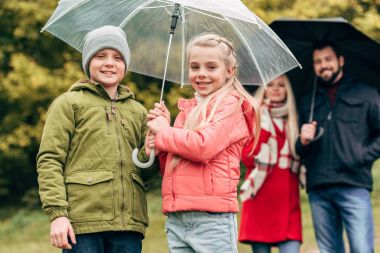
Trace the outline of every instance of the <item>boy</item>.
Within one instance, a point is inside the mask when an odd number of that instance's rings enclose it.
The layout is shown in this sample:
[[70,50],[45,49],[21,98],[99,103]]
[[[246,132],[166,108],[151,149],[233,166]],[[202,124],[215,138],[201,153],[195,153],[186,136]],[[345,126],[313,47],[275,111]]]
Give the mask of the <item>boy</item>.
[[[77,82],[65,93],[58,97],[51,106],[48,112],[37,160],[39,191],[44,210],[51,220],[51,229],[50,236],[52,245],[63,249],[63,252],[121,252],[141,253],[142,241],[148,222],[144,180],[151,178],[156,173],[156,166],[143,170],[136,169],[131,160],[132,150],[136,147],[143,147],[146,133],[146,111],[142,105],[136,101],[128,88],[119,84],[126,74],[130,61],[130,53],[124,31],[118,27],[110,26],[103,26],[88,33],[85,38],[82,56],[83,69],[90,80]],[[141,148],[139,154],[140,160],[148,160],[145,150]]]

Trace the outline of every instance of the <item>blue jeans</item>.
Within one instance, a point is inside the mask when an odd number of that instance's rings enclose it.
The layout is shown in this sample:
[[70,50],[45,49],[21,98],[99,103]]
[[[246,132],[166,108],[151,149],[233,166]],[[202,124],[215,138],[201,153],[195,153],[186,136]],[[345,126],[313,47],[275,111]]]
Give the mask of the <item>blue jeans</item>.
[[[279,252],[282,253],[298,253],[300,252],[300,248],[301,242],[299,241],[291,240],[287,240],[289,241],[285,241],[277,243],[276,245],[279,249]],[[275,244],[269,243],[258,243],[254,242],[256,243],[252,243],[252,247],[253,253],[270,253],[271,251],[271,247]]]
[[347,186],[331,186],[331,187],[310,191],[308,195],[312,213],[313,222],[317,243],[321,253],[345,253],[343,237],[343,226],[346,230],[351,253],[374,253],[374,228],[370,194],[368,190],[362,188]]
[[185,212],[177,212],[169,213],[167,218],[165,227],[167,235],[168,244],[170,253],[193,253],[197,252],[204,253],[237,253],[237,228],[236,215],[233,213],[215,213],[191,211],[187,211]]
[[143,235],[137,232],[121,231],[110,231],[108,232],[91,233],[85,234],[80,234],[76,235],[76,239],[77,243],[72,245],[72,250],[63,250],[63,253],[141,253],[142,249],[142,243]]

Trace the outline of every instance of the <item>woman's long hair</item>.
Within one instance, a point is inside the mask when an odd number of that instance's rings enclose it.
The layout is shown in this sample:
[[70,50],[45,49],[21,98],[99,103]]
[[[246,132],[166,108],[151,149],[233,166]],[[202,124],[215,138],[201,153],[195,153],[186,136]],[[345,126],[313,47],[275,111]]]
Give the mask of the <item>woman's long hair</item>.
[[[298,158],[298,156],[295,150],[295,145],[296,141],[299,136],[298,119],[298,115],[297,113],[295,100],[294,96],[289,79],[286,75],[281,75],[284,79],[285,83],[286,92],[287,116],[287,120],[285,128],[286,130],[288,140],[293,157]],[[254,97],[258,100],[260,104],[264,104],[265,96],[265,87],[263,86],[257,89],[254,95]]]
[[[195,37],[188,43],[186,51],[187,53],[187,61],[189,62],[191,51],[194,47],[200,47],[207,48],[207,47],[220,49],[220,55],[224,62],[227,69],[232,67],[233,71],[233,74],[231,78],[227,79],[225,83],[221,88],[210,94],[201,101],[197,103],[196,107],[191,111],[184,123],[183,129],[184,128],[196,131],[207,127],[211,122],[215,114],[220,103],[231,91],[236,90],[240,96],[236,109],[240,109],[244,101],[247,101],[252,107],[255,113],[254,121],[255,121],[253,136],[249,136],[252,140],[254,137],[254,146],[251,152],[252,153],[257,143],[260,130],[260,114],[259,105],[255,98],[252,97],[243,87],[235,75],[237,68],[237,60],[235,56],[234,47],[232,43],[219,35],[207,33],[206,34],[202,34]],[[173,168],[179,163],[179,157],[175,155],[171,167]],[[235,111],[235,110],[231,110],[232,115]]]

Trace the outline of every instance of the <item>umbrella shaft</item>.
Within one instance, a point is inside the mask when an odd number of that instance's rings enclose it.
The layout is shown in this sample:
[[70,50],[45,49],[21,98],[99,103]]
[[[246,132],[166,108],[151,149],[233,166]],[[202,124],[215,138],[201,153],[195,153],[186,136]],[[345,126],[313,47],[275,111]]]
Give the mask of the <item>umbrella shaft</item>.
[[171,47],[173,34],[177,24],[177,20],[178,20],[180,13],[180,9],[179,11],[180,4],[176,3],[175,6],[172,16],[171,29],[170,34],[169,41],[166,58],[164,72],[161,88],[160,103],[163,101],[163,95],[166,77],[168,61]]
[[168,63],[170,52],[172,41],[173,34],[170,34],[168,46],[166,58],[164,71],[164,75],[163,76],[161,88],[160,103],[163,101],[163,95],[165,83],[167,70]]
[[313,120],[314,110],[315,104],[315,100],[317,85],[317,78],[315,75],[313,85],[313,90],[311,104],[310,109],[309,122],[310,124]]

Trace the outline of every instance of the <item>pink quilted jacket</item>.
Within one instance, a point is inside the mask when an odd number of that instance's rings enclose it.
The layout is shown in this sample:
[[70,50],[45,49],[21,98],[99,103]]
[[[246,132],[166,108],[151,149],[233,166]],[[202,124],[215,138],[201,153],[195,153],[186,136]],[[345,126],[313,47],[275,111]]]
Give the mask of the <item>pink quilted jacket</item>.
[[[239,98],[237,92],[233,91],[221,102],[212,121],[216,123],[196,132],[182,127],[187,116],[197,103],[195,99],[188,100],[180,99],[178,105],[180,110],[173,127],[164,129],[157,134],[155,142],[157,149],[161,151],[160,158],[161,172],[163,173],[162,192],[163,212],[188,211],[192,210],[216,212],[238,212],[237,187],[240,176],[240,168],[241,152],[243,147],[253,133],[253,110],[248,103],[244,102],[241,108],[236,108]],[[170,166],[174,154],[183,157],[174,169]],[[234,114],[228,114],[234,110]]]

